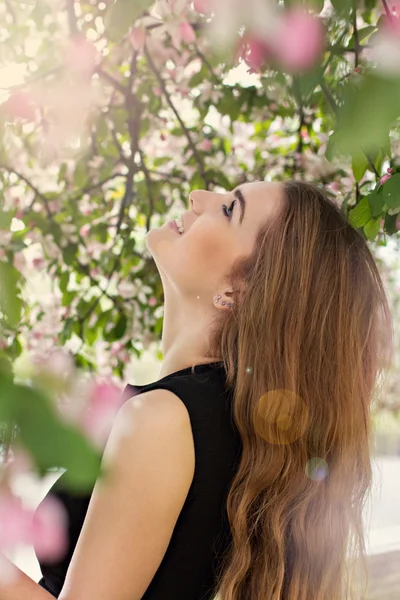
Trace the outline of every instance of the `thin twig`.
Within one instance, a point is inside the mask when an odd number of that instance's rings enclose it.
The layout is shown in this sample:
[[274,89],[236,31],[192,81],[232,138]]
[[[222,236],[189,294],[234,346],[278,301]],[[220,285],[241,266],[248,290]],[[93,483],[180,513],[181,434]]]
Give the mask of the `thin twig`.
[[386,0],[382,0],[383,5],[387,16],[389,21],[393,26],[394,24],[394,19],[393,15],[390,10],[387,4]]
[[139,153],[141,160],[141,165],[145,178],[149,201],[149,210],[146,221],[146,231],[148,232],[150,229],[150,225],[151,217],[153,213],[154,209],[154,200],[152,188],[153,181],[152,181],[150,173],[145,163],[145,159],[142,151],[139,147]]
[[27,184],[29,188],[33,191],[35,195],[34,199],[29,207],[30,210],[38,197],[43,203],[45,207],[47,214],[50,219],[53,219],[53,215],[49,207],[48,201],[44,194],[40,192],[38,188],[25,176],[18,171],[6,165],[0,165],[0,169],[8,171],[10,173],[12,173]]

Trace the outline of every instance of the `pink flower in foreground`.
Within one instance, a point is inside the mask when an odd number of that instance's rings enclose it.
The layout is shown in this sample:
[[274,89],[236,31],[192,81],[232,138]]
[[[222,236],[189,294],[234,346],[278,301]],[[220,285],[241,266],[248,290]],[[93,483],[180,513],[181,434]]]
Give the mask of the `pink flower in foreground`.
[[212,0],[194,0],[194,7],[195,11],[201,14],[208,14],[211,12],[213,3]]
[[144,45],[146,40],[146,28],[133,27],[129,35],[129,40],[134,50],[139,51],[143,50]]
[[298,8],[294,8],[286,11],[277,30],[274,42],[274,52],[275,56],[282,66],[289,71],[294,71],[308,69],[314,66],[323,50],[324,42],[324,28],[322,22],[317,18],[309,14]]
[[56,498],[51,496],[47,496],[38,507],[34,514],[32,519],[31,532],[32,544],[38,557],[44,561],[55,562],[63,558],[66,554],[68,548],[67,527],[67,514],[61,502]]
[[16,545],[22,543],[31,543],[31,523],[32,513],[23,506],[21,498],[16,497],[10,493],[2,493],[0,499],[0,552],[12,548]]
[[123,403],[123,399],[120,389],[115,385],[111,383],[96,383],[89,394],[87,406],[82,419],[82,428],[92,442],[102,449],[107,441],[110,433],[113,422],[119,409]]
[[194,30],[191,24],[190,23],[185,21],[185,22],[180,23],[179,27],[181,38],[184,42],[188,44],[193,43],[196,41],[196,35]]
[[258,39],[254,37],[246,37],[242,42],[240,50],[240,56],[250,68],[250,72],[255,73],[259,72],[266,61],[271,55],[271,51],[270,47],[266,41]]
[[70,69],[84,73],[91,73],[95,67],[97,52],[95,47],[84,35],[77,35],[70,40],[66,49],[65,56],[65,63]]
[[384,20],[384,28],[387,30],[391,30],[394,34],[399,35],[400,33],[400,0],[389,0],[388,5],[389,9],[391,13],[390,19],[386,14]]
[[34,122],[35,120],[35,106],[32,99],[29,94],[21,90],[12,92],[10,96],[3,106],[4,106],[6,117],[12,120],[20,120],[18,119]]

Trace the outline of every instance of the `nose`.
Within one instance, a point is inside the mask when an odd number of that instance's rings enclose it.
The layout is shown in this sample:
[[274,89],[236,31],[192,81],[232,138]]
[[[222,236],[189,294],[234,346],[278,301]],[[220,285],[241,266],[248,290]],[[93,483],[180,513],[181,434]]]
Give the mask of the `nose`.
[[195,190],[190,193],[189,198],[190,203],[190,207],[196,214],[196,208],[202,205],[202,200],[204,200],[204,195],[208,193],[207,192],[203,190]]
[[217,201],[222,199],[223,194],[212,192],[205,190],[193,190],[189,195],[190,208],[195,214],[199,214],[199,211],[203,213],[208,201],[212,204]]

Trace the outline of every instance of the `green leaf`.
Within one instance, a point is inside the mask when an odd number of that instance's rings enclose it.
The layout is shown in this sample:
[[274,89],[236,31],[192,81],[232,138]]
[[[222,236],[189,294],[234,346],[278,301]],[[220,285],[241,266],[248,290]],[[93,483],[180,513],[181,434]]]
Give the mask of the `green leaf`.
[[204,179],[203,178],[200,174],[199,172],[195,172],[195,173],[192,178],[190,184],[192,190],[199,189],[204,189],[205,185]]
[[68,166],[66,162],[65,162],[61,164],[58,175],[58,183],[63,182],[61,181],[65,180],[67,174],[67,170]]
[[212,179],[213,181],[217,181],[220,186],[227,190],[231,190],[231,184],[228,179],[223,173],[222,171],[219,171],[211,169],[206,172],[206,175],[208,179]]
[[113,333],[113,339],[120,339],[125,333],[127,326],[127,318],[125,314],[121,314],[118,319],[116,324],[114,328],[111,332],[112,335]]
[[381,192],[382,188],[380,188],[379,191],[374,190],[367,196],[372,216],[373,217],[381,216],[383,208],[385,201],[383,194]]
[[382,187],[382,193],[386,204],[388,208],[397,208],[400,204],[400,172],[391,177],[386,181]]
[[341,153],[339,150],[337,140],[337,136],[336,132],[335,132],[330,135],[326,149],[325,153],[325,157],[328,161],[332,161],[335,157],[339,156]]
[[378,234],[380,229],[381,216],[378,216],[380,217],[370,219],[365,225],[363,229],[365,234],[370,241],[374,240]]
[[22,303],[19,294],[19,288],[20,274],[14,266],[7,262],[0,261],[0,310],[4,315],[6,320],[10,327],[15,328],[18,324],[21,318]]
[[348,83],[344,91],[344,101],[339,110],[338,121],[338,128],[336,132],[338,148],[343,154],[351,154],[360,152],[360,149],[370,152],[386,144],[389,130],[399,114],[400,94],[400,79],[393,79],[371,75],[366,75],[356,87],[353,83]]
[[353,209],[349,211],[348,215],[348,219],[351,226],[355,228],[360,228],[364,226],[372,217],[371,210],[368,200],[368,196],[364,196],[358,204]]
[[105,25],[109,39],[115,42],[119,41],[129,30],[136,20],[152,4],[154,0],[115,0],[114,4],[110,8],[105,18]]
[[389,215],[389,213],[387,213],[385,217],[384,229],[389,235],[393,235],[397,233],[397,229],[396,224],[398,216],[397,214],[395,215]]
[[89,490],[93,485],[100,472],[101,456],[99,452],[74,425],[66,423],[59,418],[49,398],[37,390],[13,383],[2,378],[1,383],[2,393],[0,397],[0,419],[8,422],[13,421],[18,427],[18,437],[33,459],[39,473],[43,475],[51,468],[64,468],[69,471],[65,478],[70,488],[79,491]]
[[[376,31],[376,26],[373,26],[369,25],[359,30],[358,31],[358,41],[360,44],[365,40],[375,31]],[[355,43],[354,34],[350,39],[348,45],[347,44],[347,49],[354,49]]]
[[74,184],[76,187],[80,188],[84,187],[85,184],[87,180],[87,167],[86,162],[80,160],[77,164],[75,169],[73,178]]
[[364,153],[358,152],[353,154],[352,159],[352,168],[354,176],[357,182],[361,180],[369,166],[369,162]]
[[331,0],[331,3],[335,9],[338,15],[342,16],[347,15],[349,14],[352,9],[352,0]]
[[322,65],[318,64],[317,66],[301,75],[296,78],[299,87],[299,91],[301,98],[307,98],[314,90],[319,83],[323,75]]

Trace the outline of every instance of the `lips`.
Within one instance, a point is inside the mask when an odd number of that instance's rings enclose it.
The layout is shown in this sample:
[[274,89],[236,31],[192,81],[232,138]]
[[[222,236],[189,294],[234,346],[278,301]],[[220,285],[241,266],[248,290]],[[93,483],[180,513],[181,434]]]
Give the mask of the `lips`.
[[178,228],[177,223],[176,225],[175,221],[170,221],[169,223],[170,227],[176,231],[178,235],[181,235]]

